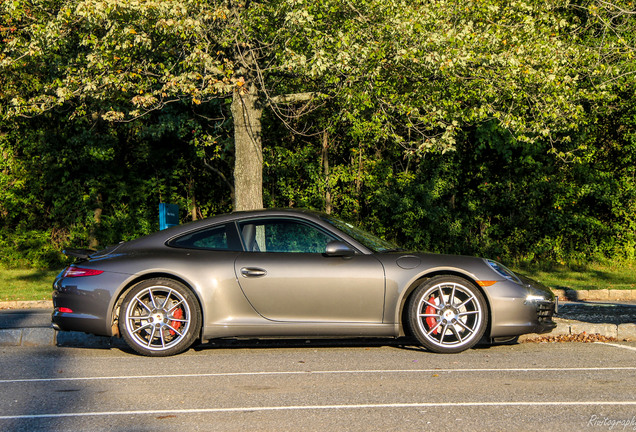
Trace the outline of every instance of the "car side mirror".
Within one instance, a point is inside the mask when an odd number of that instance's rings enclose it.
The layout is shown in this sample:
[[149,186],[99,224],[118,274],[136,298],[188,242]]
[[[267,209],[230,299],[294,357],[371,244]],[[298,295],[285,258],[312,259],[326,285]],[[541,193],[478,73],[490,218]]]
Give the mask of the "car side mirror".
[[349,257],[355,255],[355,250],[345,243],[337,240],[333,240],[326,245],[325,255],[331,257]]

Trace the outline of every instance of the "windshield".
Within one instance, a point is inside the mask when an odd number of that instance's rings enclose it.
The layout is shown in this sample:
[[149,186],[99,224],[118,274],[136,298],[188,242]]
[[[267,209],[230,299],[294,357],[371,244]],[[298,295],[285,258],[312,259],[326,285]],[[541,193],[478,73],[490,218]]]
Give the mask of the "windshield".
[[338,219],[331,216],[323,215],[322,219],[362,244],[369,249],[375,252],[386,252],[400,250],[402,250],[392,243],[360,229],[351,224]]

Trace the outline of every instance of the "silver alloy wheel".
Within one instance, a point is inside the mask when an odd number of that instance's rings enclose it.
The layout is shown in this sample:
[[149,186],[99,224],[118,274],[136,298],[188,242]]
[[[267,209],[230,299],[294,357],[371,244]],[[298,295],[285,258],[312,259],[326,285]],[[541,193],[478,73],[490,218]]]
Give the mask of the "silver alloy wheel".
[[126,331],[134,343],[147,350],[156,351],[165,351],[177,345],[188,337],[191,324],[192,314],[187,300],[180,292],[167,286],[153,285],[138,292],[127,304],[124,317]]
[[475,286],[462,278],[451,276],[438,276],[430,280],[419,288],[413,297],[410,312],[411,327],[418,340],[426,347],[435,352],[444,353],[459,352],[474,346],[483,336],[487,322],[487,312],[485,302],[481,293]]

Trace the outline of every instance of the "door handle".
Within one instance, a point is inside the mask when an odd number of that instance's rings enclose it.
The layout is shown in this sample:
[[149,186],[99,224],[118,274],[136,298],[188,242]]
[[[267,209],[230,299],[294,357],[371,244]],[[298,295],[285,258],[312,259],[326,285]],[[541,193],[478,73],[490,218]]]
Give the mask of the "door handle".
[[267,275],[267,271],[263,269],[259,268],[247,267],[243,267],[240,271],[242,276],[245,277],[262,277],[266,275]]

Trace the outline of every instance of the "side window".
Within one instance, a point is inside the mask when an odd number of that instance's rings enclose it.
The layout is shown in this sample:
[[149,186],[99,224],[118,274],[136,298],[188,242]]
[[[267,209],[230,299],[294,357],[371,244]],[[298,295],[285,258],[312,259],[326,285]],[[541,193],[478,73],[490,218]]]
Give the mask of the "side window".
[[168,244],[175,247],[196,249],[219,250],[241,250],[237,241],[232,241],[231,230],[234,228],[230,225],[222,225],[187,234],[172,241]]
[[245,246],[245,250],[255,252],[259,251],[264,252],[313,253],[324,253],[328,243],[336,238],[318,228],[308,224],[288,219],[269,219],[265,220],[253,220],[240,223],[239,228]]

